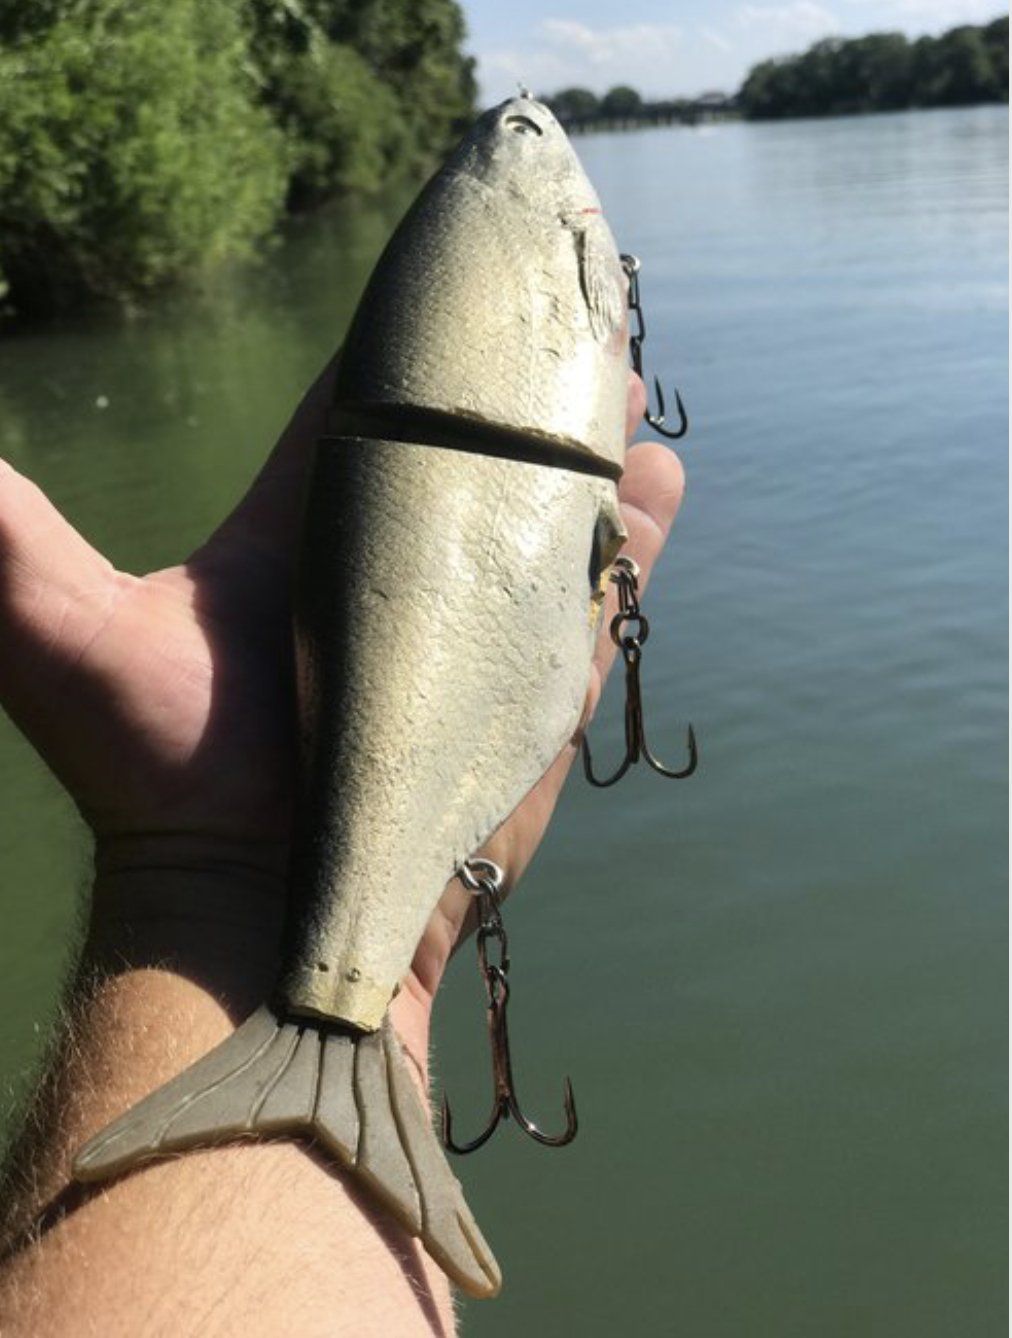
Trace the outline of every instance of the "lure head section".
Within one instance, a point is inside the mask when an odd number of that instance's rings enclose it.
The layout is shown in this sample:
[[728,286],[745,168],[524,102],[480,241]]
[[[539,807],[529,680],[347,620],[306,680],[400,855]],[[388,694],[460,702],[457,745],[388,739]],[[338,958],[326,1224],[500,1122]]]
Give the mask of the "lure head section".
[[463,431],[512,433],[557,463],[615,478],[622,470],[627,379],[627,280],[599,201],[563,129],[547,107],[528,97],[516,97],[485,113],[423,191],[389,243],[364,294],[344,348],[336,388],[333,427],[335,434],[361,429],[362,415],[393,419],[412,410],[456,421]]

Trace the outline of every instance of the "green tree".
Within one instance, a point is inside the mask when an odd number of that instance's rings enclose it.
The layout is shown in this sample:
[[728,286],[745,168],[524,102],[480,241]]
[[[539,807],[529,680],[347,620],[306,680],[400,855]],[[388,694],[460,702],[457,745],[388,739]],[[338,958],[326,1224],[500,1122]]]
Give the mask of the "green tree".
[[893,110],[909,106],[911,94],[913,63],[911,47],[904,34],[893,32],[870,35],[859,42],[863,86],[867,91],[868,106],[878,109]]
[[751,69],[738,93],[738,101],[743,113],[747,118],[760,119],[774,118],[780,114],[780,108],[783,104],[779,84],[779,61],[770,59],[759,63]]
[[842,42],[837,38],[827,38],[815,44],[803,55],[778,63],[778,81],[781,99],[798,109],[797,115],[818,115],[826,113],[836,101],[847,95],[848,74],[841,59]]
[[[66,306],[86,296],[128,300],[231,257],[248,255],[273,225],[285,185],[284,142],[265,111],[254,105],[246,65],[247,38],[234,0],[130,0],[88,0],[69,6],[47,26],[37,23],[14,34],[0,50],[0,262],[14,303],[27,312]],[[12,33],[14,6],[7,0],[0,14],[0,31]]]
[[338,192],[375,192],[389,177],[407,138],[398,99],[351,46],[331,41],[308,8],[292,0],[254,0],[251,49],[261,100],[283,132],[288,146],[289,207],[304,208]]
[[935,41],[929,59],[925,62],[926,76],[920,99],[926,105],[960,105],[993,98],[997,95],[992,72],[992,63],[980,28],[961,26],[945,33]]
[[408,130],[409,167],[429,167],[449,146],[473,115],[476,92],[475,61],[461,52],[467,32],[461,10],[455,0],[304,0],[305,7],[330,40],[353,46],[373,72],[397,95]]
[[954,105],[1007,98],[1008,21],[1006,17],[981,28],[962,26],[935,39],[924,37],[911,44],[901,33],[880,33],[853,40],[823,39],[801,55],[763,62],[751,69],[738,96],[743,113],[750,118],[834,114],[915,106]]
[[396,95],[370,71],[362,57],[349,46],[333,43],[316,43],[304,53],[292,55],[279,64],[272,113],[289,136],[291,173],[288,202],[298,209],[337,193],[374,193],[389,180],[401,155],[407,136]]
[[572,87],[561,90],[547,99],[556,116],[563,122],[595,115],[599,109],[599,99],[592,91],[579,87]]
[[601,113],[605,116],[618,117],[634,115],[641,109],[642,101],[640,94],[633,88],[626,86],[616,86],[609,90],[602,99],[600,105]]
[[997,98],[1007,101],[1009,92],[1008,71],[1009,17],[1004,15],[984,27],[983,36],[991,68],[991,83],[996,92]]
[[253,59],[260,78],[262,99],[285,132],[291,151],[290,206],[300,208],[337,193],[375,191],[397,175],[429,171],[473,113],[475,93],[474,62],[459,50],[466,32],[458,5],[445,0],[252,0]]

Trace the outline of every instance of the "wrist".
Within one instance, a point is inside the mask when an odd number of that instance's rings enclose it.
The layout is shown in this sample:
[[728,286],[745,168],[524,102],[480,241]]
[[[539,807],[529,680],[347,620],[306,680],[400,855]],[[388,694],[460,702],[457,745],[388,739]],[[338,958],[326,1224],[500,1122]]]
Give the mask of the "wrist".
[[96,878],[155,869],[183,873],[217,874],[236,882],[248,880],[252,887],[273,888],[283,896],[288,864],[289,848],[287,840],[244,840],[188,830],[167,831],[95,833],[94,863]]
[[[287,887],[285,850],[278,856],[250,855],[249,846],[237,843],[133,837],[96,842],[93,892],[82,962],[85,973],[106,977],[154,969],[180,977],[209,994],[237,1025],[271,994],[278,978]],[[432,994],[411,972],[392,1003],[391,1015],[415,1069],[425,1085]]]
[[[206,993],[236,1026],[272,994],[280,972],[280,955],[287,891],[287,845],[259,846],[189,835],[98,838],[95,849],[93,894],[82,963],[85,973],[108,978],[152,969],[177,976]],[[410,972],[391,1005],[391,1016],[424,1093],[427,1089],[428,1045],[433,993]]]
[[286,888],[283,859],[253,851],[243,845],[188,838],[132,837],[96,842],[93,893],[83,956],[84,969],[105,977],[152,969],[183,977],[216,999],[237,1023],[270,993],[277,977]]

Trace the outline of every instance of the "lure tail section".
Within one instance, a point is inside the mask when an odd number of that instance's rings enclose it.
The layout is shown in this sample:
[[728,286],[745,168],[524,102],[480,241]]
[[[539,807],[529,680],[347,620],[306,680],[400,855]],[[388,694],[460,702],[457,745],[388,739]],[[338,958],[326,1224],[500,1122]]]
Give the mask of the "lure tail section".
[[246,1133],[300,1136],[311,1140],[362,1181],[461,1288],[473,1296],[495,1296],[502,1282],[498,1266],[465,1202],[460,1185],[449,1168],[404,1061],[398,1041],[388,1020],[375,1033],[359,1034],[304,1019],[281,1019],[266,1005],[259,1008],[229,1039],[98,1134],[78,1153],[73,1172],[80,1181],[107,1179],[149,1158],[203,1144],[219,1143]]

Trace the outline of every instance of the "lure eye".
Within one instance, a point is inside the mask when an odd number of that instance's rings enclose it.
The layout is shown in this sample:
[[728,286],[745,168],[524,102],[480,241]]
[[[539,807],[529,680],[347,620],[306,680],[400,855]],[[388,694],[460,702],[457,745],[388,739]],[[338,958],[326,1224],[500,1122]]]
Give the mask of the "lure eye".
[[514,133],[524,135],[532,133],[541,136],[544,131],[531,119],[522,115],[512,115],[505,118],[505,124],[511,128]]

